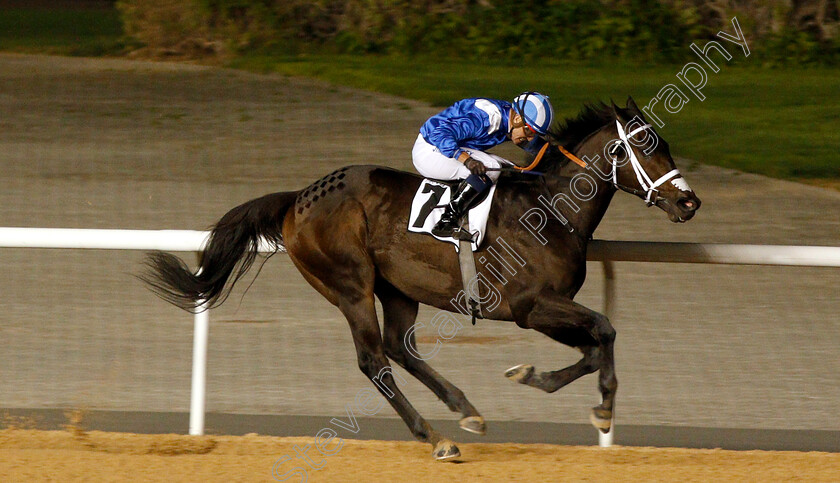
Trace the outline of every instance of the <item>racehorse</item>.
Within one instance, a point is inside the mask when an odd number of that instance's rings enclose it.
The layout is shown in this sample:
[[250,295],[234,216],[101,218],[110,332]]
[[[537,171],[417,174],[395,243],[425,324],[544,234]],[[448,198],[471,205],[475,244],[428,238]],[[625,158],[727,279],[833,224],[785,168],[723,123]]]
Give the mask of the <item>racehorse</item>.
[[[148,272],[141,277],[160,297],[188,311],[204,310],[222,303],[234,285],[254,263],[261,242],[286,251],[304,278],[345,316],[351,329],[359,366],[405,422],[414,437],[433,446],[433,456],[441,461],[461,455],[456,445],[432,428],[397,388],[389,358],[423,383],[453,411],[461,414],[460,427],[483,435],[486,422],[464,394],[417,355],[413,329],[420,303],[450,311],[462,288],[458,257],[452,245],[406,230],[413,195],[423,181],[417,175],[377,166],[351,166],[337,170],[300,191],[269,194],[231,209],[213,228],[195,272],[171,253],[153,252],[147,256]],[[478,267],[478,276],[498,298],[483,308],[485,318],[515,322],[520,328],[533,329],[582,352],[582,360],[564,369],[537,373],[529,364],[508,369],[507,378],[551,393],[586,374],[599,371],[598,385],[603,401],[592,409],[590,420],[600,431],[609,431],[617,386],[613,350],[616,333],[607,317],[573,301],[585,278],[587,245],[618,188],[631,193],[666,212],[673,222],[689,221],[701,204],[677,171],[667,144],[646,121],[631,97],[624,108],[602,103],[586,106],[576,118],[568,119],[550,134],[551,147],[538,165],[543,176],[507,175],[499,180],[484,240],[498,240],[520,255],[519,263],[510,262],[505,277],[491,263]],[[499,254],[488,241],[474,253],[476,258]],[[375,312],[375,297],[381,301],[384,319],[382,332]],[[544,206],[553,216],[535,211]]]

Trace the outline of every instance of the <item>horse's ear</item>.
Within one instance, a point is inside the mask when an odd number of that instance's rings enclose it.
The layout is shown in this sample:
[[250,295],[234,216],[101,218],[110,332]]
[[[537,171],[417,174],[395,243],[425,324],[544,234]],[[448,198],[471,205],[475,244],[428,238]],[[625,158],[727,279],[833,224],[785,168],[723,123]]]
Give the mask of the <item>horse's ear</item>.
[[628,96],[626,104],[627,109],[635,114],[640,115],[641,115],[641,111],[640,110],[632,98],[632,97]]
[[614,100],[610,99],[610,103],[612,108],[613,113],[616,118],[620,118],[620,112],[621,108],[620,108],[615,104]]

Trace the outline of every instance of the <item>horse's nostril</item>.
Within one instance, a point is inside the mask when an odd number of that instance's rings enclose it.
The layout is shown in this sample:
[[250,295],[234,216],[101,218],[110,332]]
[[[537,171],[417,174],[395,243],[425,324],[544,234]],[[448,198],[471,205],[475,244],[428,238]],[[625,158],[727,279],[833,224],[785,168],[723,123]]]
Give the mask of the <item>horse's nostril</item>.
[[692,200],[688,199],[682,199],[678,201],[678,205],[683,209],[689,211],[693,211],[697,209],[697,203]]

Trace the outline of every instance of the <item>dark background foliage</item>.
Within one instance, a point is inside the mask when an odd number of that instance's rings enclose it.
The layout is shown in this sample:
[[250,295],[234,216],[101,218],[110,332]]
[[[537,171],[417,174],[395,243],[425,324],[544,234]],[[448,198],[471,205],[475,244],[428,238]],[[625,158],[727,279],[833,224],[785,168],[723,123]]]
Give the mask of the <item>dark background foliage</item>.
[[760,39],[762,47],[755,52],[766,64],[836,64],[840,58],[840,41],[837,34],[839,0],[599,0],[521,0],[514,2],[493,0],[188,0],[179,3],[166,0],[121,0],[117,2],[128,34],[152,49],[208,50],[235,53],[263,50],[292,54],[316,51],[338,53],[394,53],[474,60],[497,59],[503,63],[545,58],[601,61],[615,59],[656,62],[672,62],[680,59],[689,43],[714,36],[720,30],[732,33],[731,18],[736,16],[750,43]]

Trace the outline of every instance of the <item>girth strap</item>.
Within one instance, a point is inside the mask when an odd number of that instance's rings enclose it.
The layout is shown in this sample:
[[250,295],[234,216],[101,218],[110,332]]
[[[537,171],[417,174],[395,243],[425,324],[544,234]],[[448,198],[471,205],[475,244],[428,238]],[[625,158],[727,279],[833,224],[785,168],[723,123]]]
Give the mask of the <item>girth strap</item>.
[[459,261],[463,286],[466,299],[472,318],[472,325],[475,325],[477,318],[484,318],[481,312],[479,293],[471,294],[471,286],[478,288],[478,284],[473,282],[476,280],[477,273],[474,256],[472,250],[472,237],[468,236],[469,232],[468,214],[463,217],[460,230],[458,230],[459,248]]

